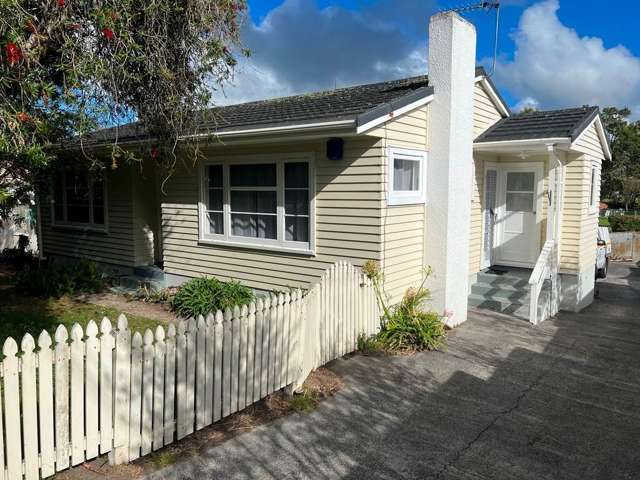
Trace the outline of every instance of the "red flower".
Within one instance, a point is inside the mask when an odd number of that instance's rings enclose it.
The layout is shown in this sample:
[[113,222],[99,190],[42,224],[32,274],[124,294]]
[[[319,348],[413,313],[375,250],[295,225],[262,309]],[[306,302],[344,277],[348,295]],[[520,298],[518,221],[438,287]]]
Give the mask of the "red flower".
[[153,147],[151,150],[151,157],[152,159],[156,159],[158,157],[159,153],[159,151],[157,147]]
[[19,47],[15,43],[11,42],[7,42],[6,46],[5,48],[8,62],[11,66],[17,63],[22,59],[22,53]]
[[65,0],[57,0],[57,3],[58,7],[63,8],[65,5]]
[[20,122],[25,123],[29,121],[30,120],[30,116],[25,112],[19,112],[16,117]]
[[102,31],[103,35],[110,41],[113,40],[113,39],[115,35],[113,31],[109,28],[103,28]]

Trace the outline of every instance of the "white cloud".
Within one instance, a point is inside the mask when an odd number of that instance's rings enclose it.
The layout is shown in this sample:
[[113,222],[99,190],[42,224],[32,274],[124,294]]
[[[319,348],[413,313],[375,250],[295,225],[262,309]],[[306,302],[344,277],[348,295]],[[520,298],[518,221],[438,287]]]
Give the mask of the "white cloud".
[[403,9],[398,9],[395,0],[380,0],[356,12],[339,7],[319,8],[314,0],[286,0],[274,9],[258,24],[249,23],[243,31],[243,41],[252,52],[252,56],[240,64],[233,81],[215,96],[215,104],[226,104],[320,90],[405,77],[427,73],[426,30],[426,20],[435,10],[435,0],[403,0]]
[[534,98],[530,97],[525,97],[518,102],[514,108],[515,112],[519,112],[527,108],[538,109],[540,108],[540,102]]
[[523,14],[517,29],[512,36],[517,47],[512,61],[500,60],[496,74],[497,81],[517,97],[534,99],[544,108],[590,105],[629,107],[640,113],[640,59],[623,46],[605,47],[602,39],[595,37],[579,36],[577,32],[561,23],[557,14],[560,5],[558,0],[547,0],[529,7]]

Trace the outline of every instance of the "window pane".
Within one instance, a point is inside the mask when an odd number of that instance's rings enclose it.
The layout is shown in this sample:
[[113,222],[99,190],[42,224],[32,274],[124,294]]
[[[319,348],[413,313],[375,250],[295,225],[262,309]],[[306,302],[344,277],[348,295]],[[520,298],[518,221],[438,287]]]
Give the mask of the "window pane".
[[309,242],[309,219],[306,217],[285,217],[285,239],[288,241]]
[[285,213],[291,215],[308,215],[309,209],[309,201],[308,197],[309,195],[307,190],[285,190]]
[[308,188],[309,184],[308,163],[285,163],[285,188]]
[[393,187],[394,191],[419,191],[420,187],[419,183],[420,169],[420,163],[419,161],[394,158],[394,178]]
[[277,209],[277,193],[274,191],[231,191],[231,211],[236,212],[267,213],[276,213]]
[[266,187],[270,186],[275,187],[277,177],[275,164],[253,164],[249,165],[232,165],[230,168],[230,183],[232,187],[250,187],[255,186]]
[[223,211],[223,189],[209,189],[208,210],[212,210]]
[[223,187],[223,172],[222,165],[212,165],[207,167],[208,169],[208,187]]
[[518,191],[531,192],[534,190],[535,174],[534,172],[507,172],[507,191]]
[[213,212],[209,212],[207,213],[209,228],[209,234],[223,234],[224,232],[223,217],[223,213]]
[[277,217],[275,216],[249,215],[245,214],[231,214],[231,225],[232,235],[246,237],[272,239],[277,239]]
[[89,223],[90,220],[89,213],[90,212],[88,204],[81,205],[75,204],[68,204],[67,209],[67,220],[70,222],[85,223]]
[[533,212],[534,193],[507,193],[506,198],[506,210],[510,212]]

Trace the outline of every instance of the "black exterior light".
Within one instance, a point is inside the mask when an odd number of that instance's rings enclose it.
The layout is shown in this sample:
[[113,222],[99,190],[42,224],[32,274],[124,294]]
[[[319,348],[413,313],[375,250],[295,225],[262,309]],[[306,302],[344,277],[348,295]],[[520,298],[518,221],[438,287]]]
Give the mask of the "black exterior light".
[[335,161],[339,161],[343,159],[344,141],[342,138],[334,138],[327,139],[327,159]]

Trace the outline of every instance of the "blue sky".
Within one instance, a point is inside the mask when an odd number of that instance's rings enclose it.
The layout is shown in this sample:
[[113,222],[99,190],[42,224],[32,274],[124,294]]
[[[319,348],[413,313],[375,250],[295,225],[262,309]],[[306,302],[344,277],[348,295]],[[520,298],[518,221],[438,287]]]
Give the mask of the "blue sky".
[[[249,0],[250,14],[243,31],[244,44],[254,52],[252,58],[241,63],[233,85],[225,87],[224,96],[218,95],[218,103],[228,103],[314,91],[414,75],[427,72],[426,58],[428,17],[439,10],[469,3],[473,0]],[[546,109],[587,104],[627,106],[634,110],[634,117],[640,117],[640,37],[639,32],[640,2],[629,0],[603,1],[587,0],[502,0],[498,66],[494,79],[511,105],[517,108],[528,105]],[[479,12],[465,16],[476,25],[478,32],[478,63],[490,63],[493,52],[494,13]]]

